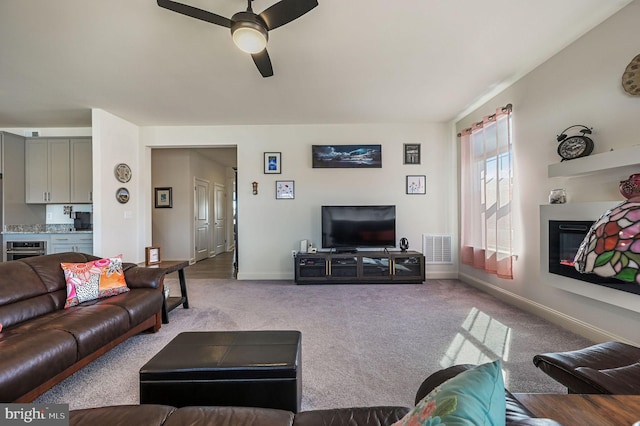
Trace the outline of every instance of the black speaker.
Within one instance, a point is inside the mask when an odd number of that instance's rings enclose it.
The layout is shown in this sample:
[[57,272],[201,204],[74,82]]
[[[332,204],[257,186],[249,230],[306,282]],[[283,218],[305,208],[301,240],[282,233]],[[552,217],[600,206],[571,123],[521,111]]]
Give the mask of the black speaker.
[[407,239],[408,238],[401,238],[400,241],[400,248],[402,252],[406,252],[409,247],[409,243]]

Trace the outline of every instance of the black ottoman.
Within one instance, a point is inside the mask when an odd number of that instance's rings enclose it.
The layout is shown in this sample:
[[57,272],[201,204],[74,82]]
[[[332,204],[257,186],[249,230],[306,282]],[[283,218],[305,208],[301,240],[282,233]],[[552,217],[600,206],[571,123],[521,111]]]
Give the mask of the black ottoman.
[[226,406],[244,406],[282,409],[297,413],[300,409],[302,388],[301,379],[301,333],[297,331],[233,331],[229,332],[186,332],[178,335],[140,369],[140,404],[163,404],[177,407],[203,405]]

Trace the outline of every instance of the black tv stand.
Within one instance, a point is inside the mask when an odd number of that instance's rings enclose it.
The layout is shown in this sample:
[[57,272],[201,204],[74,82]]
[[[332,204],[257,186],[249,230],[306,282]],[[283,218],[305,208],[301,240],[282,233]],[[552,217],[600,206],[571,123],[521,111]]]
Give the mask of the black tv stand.
[[333,252],[311,253],[299,253],[294,257],[295,283],[300,284],[353,284],[396,283],[419,284],[425,281],[425,268],[424,257],[421,253],[414,251],[401,252],[384,250],[385,251],[363,251],[344,253]]

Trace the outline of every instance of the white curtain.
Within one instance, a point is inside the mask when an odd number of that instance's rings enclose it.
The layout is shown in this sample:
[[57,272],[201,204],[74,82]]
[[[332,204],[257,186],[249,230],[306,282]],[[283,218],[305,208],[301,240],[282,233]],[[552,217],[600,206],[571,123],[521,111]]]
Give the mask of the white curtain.
[[460,133],[461,143],[461,199],[462,203],[461,256],[462,263],[470,265],[503,278],[512,279],[512,188],[513,172],[511,130],[511,121],[512,109],[510,104],[496,110],[496,114],[487,117]]

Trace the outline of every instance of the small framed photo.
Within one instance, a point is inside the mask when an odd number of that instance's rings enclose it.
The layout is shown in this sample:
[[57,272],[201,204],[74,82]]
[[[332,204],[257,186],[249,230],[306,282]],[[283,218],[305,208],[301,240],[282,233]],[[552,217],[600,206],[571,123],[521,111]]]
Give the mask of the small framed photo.
[[155,208],[172,208],[172,187],[164,187],[162,188],[155,188]]
[[276,199],[294,199],[295,197],[294,185],[294,181],[276,181]]
[[281,152],[264,152],[264,174],[281,174]]
[[404,164],[420,164],[421,160],[421,149],[420,151],[421,145],[419,144],[404,144]]
[[161,263],[160,247],[146,247],[145,256],[145,266],[155,265]]
[[426,175],[406,175],[406,194],[426,194]]

